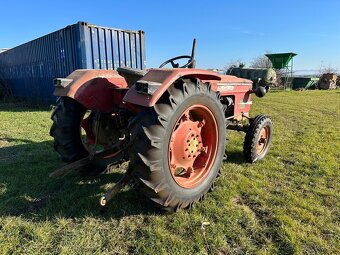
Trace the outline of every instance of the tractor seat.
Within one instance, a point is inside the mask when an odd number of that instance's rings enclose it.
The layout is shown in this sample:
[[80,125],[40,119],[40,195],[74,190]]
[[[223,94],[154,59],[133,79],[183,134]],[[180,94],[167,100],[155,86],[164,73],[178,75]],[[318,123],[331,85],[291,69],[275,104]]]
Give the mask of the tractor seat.
[[126,67],[120,67],[116,69],[119,74],[124,77],[128,85],[128,87],[130,87],[138,80],[144,76],[147,72],[146,70],[142,70],[134,68]]

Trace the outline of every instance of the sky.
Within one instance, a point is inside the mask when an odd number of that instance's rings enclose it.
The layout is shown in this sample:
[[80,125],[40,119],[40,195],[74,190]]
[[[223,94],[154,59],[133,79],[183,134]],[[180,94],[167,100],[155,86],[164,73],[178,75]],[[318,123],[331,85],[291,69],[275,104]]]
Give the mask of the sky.
[[12,0],[2,0],[0,4],[1,11],[0,20],[0,48],[10,48],[80,21],[85,21],[91,24],[109,27],[133,30],[144,30],[146,34],[146,51],[147,67],[158,67],[164,60],[179,55],[190,54],[193,37],[197,39],[196,56],[197,68],[222,68],[232,61],[239,59],[248,64],[256,57],[269,52],[294,52],[299,55],[294,58],[294,70],[318,70],[322,67],[331,67],[340,70],[340,0],[302,0],[270,1],[264,0],[252,1],[248,0],[230,1],[226,0],[194,1],[177,0],[165,1],[153,1],[149,0],[137,1],[130,0],[76,1],[65,0],[51,1],[32,0],[28,1]]

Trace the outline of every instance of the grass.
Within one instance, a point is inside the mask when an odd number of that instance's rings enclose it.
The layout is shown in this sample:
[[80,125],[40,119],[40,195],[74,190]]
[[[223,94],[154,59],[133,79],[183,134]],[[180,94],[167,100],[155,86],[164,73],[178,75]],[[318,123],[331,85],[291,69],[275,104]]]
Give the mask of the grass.
[[[273,145],[265,160],[253,165],[244,163],[242,153],[243,134],[230,132],[230,141],[228,145],[229,162],[223,165],[222,173],[213,192],[191,210],[184,210],[174,214],[165,214],[160,212],[140,194],[131,188],[126,188],[104,209],[99,207],[98,199],[109,187],[121,177],[122,171],[118,169],[110,173],[91,178],[74,173],[63,179],[53,180],[48,178],[48,173],[63,165],[52,147],[52,140],[49,136],[50,110],[45,107],[29,107],[22,104],[7,102],[0,102],[0,254],[227,254],[340,254],[339,200],[340,118],[340,91],[304,91],[300,92],[272,92],[262,99],[255,98],[251,114],[266,113],[272,117],[274,125]],[[210,222],[209,226],[202,227],[202,222]]]

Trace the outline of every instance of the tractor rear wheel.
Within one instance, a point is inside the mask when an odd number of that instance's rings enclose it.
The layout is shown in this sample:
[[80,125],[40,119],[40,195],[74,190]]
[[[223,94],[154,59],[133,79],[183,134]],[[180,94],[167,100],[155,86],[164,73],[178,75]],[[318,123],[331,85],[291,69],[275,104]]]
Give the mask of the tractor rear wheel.
[[82,158],[86,157],[89,153],[84,146],[81,137],[81,123],[87,109],[74,100],[70,98],[66,97],[60,97],[57,102],[57,106],[52,114],[51,119],[54,121],[50,130],[50,134],[54,139],[54,148],[60,155],[63,161],[68,163],[73,162]]
[[154,107],[146,109],[139,114],[139,121],[134,122],[131,132],[133,143],[129,152],[133,176],[140,184],[141,191],[158,205],[165,209],[172,211],[177,209],[190,207],[193,203],[203,198],[207,192],[211,189],[216,178],[219,173],[225,150],[225,138],[226,134],[225,119],[222,105],[219,100],[219,95],[211,90],[210,86],[199,81],[186,79],[175,82],[159,100]]
[[4,97],[5,93],[5,89],[0,80],[0,99],[2,99]]
[[265,115],[261,114],[255,117],[255,118],[251,120],[250,125],[246,133],[244,144],[243,149],[244,147],[244,154],[246,161],[250,163],[254,163],[263,159],[266,155],[268,151],[271,144],[272,134],[273,131],[271,119]]

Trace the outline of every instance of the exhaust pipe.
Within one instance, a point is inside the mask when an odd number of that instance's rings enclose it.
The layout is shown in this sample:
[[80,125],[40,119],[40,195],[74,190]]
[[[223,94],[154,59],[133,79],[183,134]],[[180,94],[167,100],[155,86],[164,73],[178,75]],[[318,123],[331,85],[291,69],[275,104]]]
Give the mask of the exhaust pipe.
[[192,63],[187,67],[190,68],[195,68],[196,66],[195,56],[196,42],[196,38],[193,39],[192,51],[191,55]]

